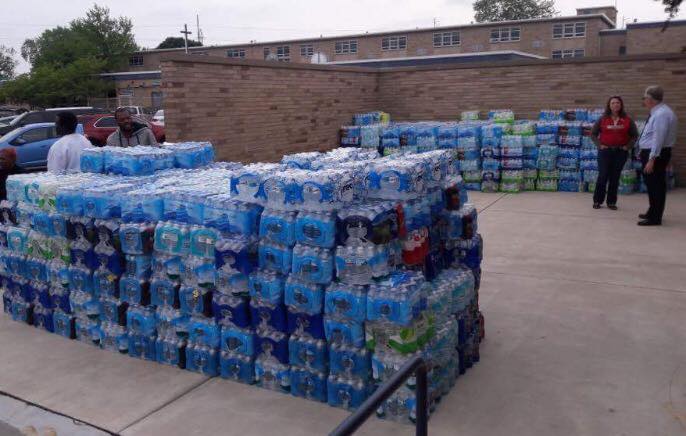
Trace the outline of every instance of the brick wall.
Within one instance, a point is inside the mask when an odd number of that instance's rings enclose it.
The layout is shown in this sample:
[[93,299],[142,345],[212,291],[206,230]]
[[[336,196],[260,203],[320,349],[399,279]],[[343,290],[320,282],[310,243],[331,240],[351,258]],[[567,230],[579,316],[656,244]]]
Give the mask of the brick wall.
[[220,159],[246,161],[275,160],[285,153],[308,150],[323,150],[334,146],[339,126],[348,123],[352,113],[377,109],[389,112],[394,120],[456,120],[463,110],[512,108],[518,118],[535,118],[541,108],[601,107],[610,95],[621,94],[631,115],[644,119],[648,113],[641,106],[641,97],[646,86],[657,83],[665,88],[666,100],[682,121],[674,156],[678,173],[686,176],[686,55],[640,55],[602,58],[562,60],[536,60],[501,63],[396,68],[379,71],[357,68],[287,64],[255,61],[233,61],[211,57],[171,57],[162,64],[167,138],[172,141],[209,139],[216,145]]
[[686,22],[681,21],[670,24],[664,32],[662,30],[662,25],[659,24],[653,27],[643,28],[629,24],[627,34],[627,54],[634,54],[675,52],[678,53],[686,50]]
[[514,62],[509,65],[449,66],[438,68],[401,68],[381,73],[379,79],[380,101],[379,108],[390,113],[394,120],[456,120],[462,111],[477,109],[512,108],[518,118],[535,118],[541,108],[602,107],[610,95],[623,95],[628,112],[636,118],[646,118],[647,112],[642,106],[641,98],[645,88],[652,84],[659,84],[665,88],[665,102],[674,109],[681,122],[674,157],[675,165],[679,173],[686,177],[686,55],[664,55],[660,56],[627,56],[608,58]]
[[237,160],[246,162],[279,160],[283,154],[302,151],[331,149],[337,145],[339,127],[350,122],[353,113],[376,109],[378,100],[377,74],[365,70],[288,64],[258,61],[231,61],[225,58],[199,57],[180,57],[162,62],[166,133],[167,141],[196,140],[210,140],[216,147],[219,160]]
[[619,31],[621,32],[600,33],[600,56],[615,56],[620,55],[620,47],[624,47],[626,53],[627,37],[627,31]]

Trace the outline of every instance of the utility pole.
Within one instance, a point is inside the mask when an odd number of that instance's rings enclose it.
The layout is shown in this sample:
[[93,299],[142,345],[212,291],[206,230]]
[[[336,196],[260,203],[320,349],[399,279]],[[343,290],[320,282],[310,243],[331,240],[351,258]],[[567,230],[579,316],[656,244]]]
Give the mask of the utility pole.
[[196,28],[197,34],[196,32],[197,38],[197,39],[200,43],[202,46],[203,42],[203,34],[200,28],[199,23],[199,14],[196,14]]
[[433,26],[434,28],[437,27],[438,23],[438,20],[435,16],[433,19]]
[[188,54],[188,35],[193,33],[189,31],[188,32],[187,26],[188,25],[184,24],[184,30],[179,33],[185,34],[184,35],[185,53]]

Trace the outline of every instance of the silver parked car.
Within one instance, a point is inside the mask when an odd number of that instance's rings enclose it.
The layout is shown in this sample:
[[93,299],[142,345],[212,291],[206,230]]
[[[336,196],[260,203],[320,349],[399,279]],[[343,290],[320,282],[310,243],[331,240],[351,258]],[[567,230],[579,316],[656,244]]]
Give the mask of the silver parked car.
[[152,119],[152,122],[158,125],[163,126],[164,126],[165,123],[164,118],[164,110],[157,110]]

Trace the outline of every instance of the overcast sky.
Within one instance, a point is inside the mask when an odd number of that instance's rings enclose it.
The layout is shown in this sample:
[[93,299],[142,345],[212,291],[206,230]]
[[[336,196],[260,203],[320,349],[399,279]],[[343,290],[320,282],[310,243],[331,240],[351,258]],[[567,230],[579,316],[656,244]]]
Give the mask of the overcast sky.
[[[372,1],[310,0],[288,1],[266,0],[182,0],[120,0],[97,2],[110,8],[112,14],[116,16],[125,15],[133,20],[135,36],[139,46],[153,48],[167,36],[179,36],[183,24],[187,23],[192,33],[191,38],[196,39],[196,14],[200,15],[200,25],[205,37],[205,45],[249,42],[251,40],[264,41],[305,37],[337,35],[368,31],[379,31],[433,26],[434,19],[442,26],[470,23],[473,19],[472,0],[376,0]],[[92,1],[3,0],[0,18],[0,44],[16,48],[18,52],[24,39],[38,36],[45,29],[67,24],[70,20],[84,15],[85,11],[93,5]],[[661,2],[650,0],[616,0],[620,19],[646,21],[660,20],[666,18]],[[574,15],[576,7],[612,4],[614,0],[556,0],[556,6],[561,15]],[[22,59],[17,72],[29,71],[29,66]]]

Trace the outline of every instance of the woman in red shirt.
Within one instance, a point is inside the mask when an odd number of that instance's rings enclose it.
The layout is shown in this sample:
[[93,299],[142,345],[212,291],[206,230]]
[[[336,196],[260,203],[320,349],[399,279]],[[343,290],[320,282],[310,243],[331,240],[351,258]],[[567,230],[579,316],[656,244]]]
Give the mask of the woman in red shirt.
[[609,209],[616,210],[618,185],[621,173],[630,151],[638,137],[638,132],[635,122],[625,114],[623,99],[617,95],[608,99],[604,116],[597,121],[592,130],[592,138],[598,149],[598,175],[593,200],[593,209],[599,209],[604,201],[607,193],[607,205]]

